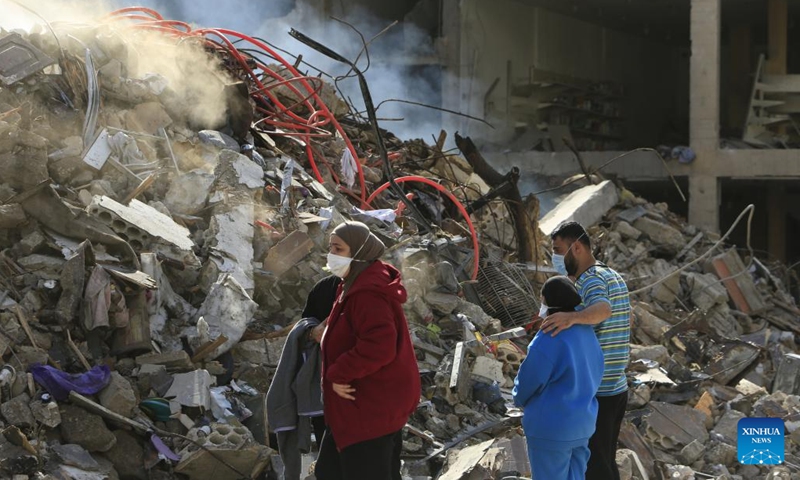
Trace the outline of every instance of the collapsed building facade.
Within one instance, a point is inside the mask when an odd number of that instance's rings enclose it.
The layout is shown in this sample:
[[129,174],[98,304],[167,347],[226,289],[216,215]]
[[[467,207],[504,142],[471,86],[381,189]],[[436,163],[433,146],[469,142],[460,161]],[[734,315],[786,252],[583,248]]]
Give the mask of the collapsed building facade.
[[[785,469],[743,465],[736,457],[736,421],[746,416],[780,417],[786,421],[786,464],[800,464],[800,383],[797,372],[798,311],[779,264],[762,264],[748,248],[735,249],[724,235],[688,224],[662,204],[652,204],[591,169],[553,188],[561,195],[556,207],[540,219],[537,196],[519,194],[519,170],[495,171],[470,138],[442,131],[435,144],[401,140],[379,128],[373,110],[368,122],[361,121],[328,83],[301,71],[262,40],[228,30],[196,28],[148,9],[121,9],[90,25],[49,25],[35,32],[0,32],[0,269],[0,471],[4,478],[282,478],[282,462],[271,446],[264,400],[286,336],[298,318],[310,288],[322,277],[328,232],[345,219],[365,221],[388,246],[387,260],[401,268],[410,295],[406,307],[422,378],[424,399],[404,432],[404,474],[413,479],[524,478],[531,476],[517,410],[509,407],[510,388],[535,326],[539,286],[549,271],[549,233],[563,220],[577,220],[589,227],[597,257],[625,275],[634,301],[630,404],[617,455],[624,478],[785,478]],[[442,151],[448,134],[455,138],[460,156]],[[734,226],[751,226],[745,211]],[[297,32],[294,36],[310,46],[316,41]],[[303,457],[310,468],[314,452]]]

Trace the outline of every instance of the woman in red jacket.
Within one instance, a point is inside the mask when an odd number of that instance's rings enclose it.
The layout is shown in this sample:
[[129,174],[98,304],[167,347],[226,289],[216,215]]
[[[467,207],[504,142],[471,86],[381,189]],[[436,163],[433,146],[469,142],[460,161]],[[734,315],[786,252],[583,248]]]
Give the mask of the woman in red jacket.
[[379,260],[385,249],[383,243],[361,222],[347,222],[336,227],[331,235],[328,265],[332,273],[343,279],[322,340],[322,375],[325,418],[329,428],[321,446],[315,469],[316,480],[400,480],[400,456],[402,444],[402,429],[418,404],[420,395],[420,379],[414,351],[402,305],[406,301],[407,295],[398,270]]

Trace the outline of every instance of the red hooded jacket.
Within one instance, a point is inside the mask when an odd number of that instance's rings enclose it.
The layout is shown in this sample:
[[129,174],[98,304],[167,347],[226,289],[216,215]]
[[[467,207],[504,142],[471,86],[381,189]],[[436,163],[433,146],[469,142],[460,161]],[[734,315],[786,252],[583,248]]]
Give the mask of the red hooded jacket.
[[[377,260],[360,274],[343,299],[341,285],[322,340],[322,375],[325,419],[339,451],[354,444],[384,436],[402,429],[418,404],[421,390],[418,366],[402,305],[408,298],[397,268]],[[347,400],[337,395],[332,389],[332,383],[349,384],[355,389],[354,400]]]

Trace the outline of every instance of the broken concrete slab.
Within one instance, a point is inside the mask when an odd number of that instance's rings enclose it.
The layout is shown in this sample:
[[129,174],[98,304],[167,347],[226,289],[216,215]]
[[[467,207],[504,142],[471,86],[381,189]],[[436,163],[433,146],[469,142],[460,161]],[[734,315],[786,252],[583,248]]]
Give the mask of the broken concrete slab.
[[684,274],[691,293],[691,298],[695,306],[704,310],[709,310],[713,307],[720,304],[726,304],[728,301],[728,294],[724,286],[720,283],[718,278],[712,274],[702,274],[692,272]]
[[20,258],[16,262],[27,271],[33,273],[42,278],[50,280],[60,280],[62,271],[66,262],[63,258],[39,254],[35,254]]
[[44,150],[38,151],[33,151],[29,150],[22,154],[8,153],[4,154],[0,154],[0,178],[2,182],[19,191],[26,191],[37,186],[38,184],[47,180],[50,176],[48,169],[48,159]]
[[488,356],[479,356],[475,361],[472,368],[472,376],[484,382],[497,382],[502,385],[505,382],[505,378],[503,374],[503,363]]
[[714,356],[714,359],[705,366],[704,372],[715,377],[716,381],[723,385],[726,385],[748,368],[751,364],[757,360],[760,354],[760,349],[753,345],[745,342],[737,341],[728,341],[722,348],[720,353]]
[[109,384],[100,392],[98,397],[102,406],[125,417],[132,418],[137,404],[137,400],[133,388],[128,380],[117,372],[111,372]]
[[173,375],[174,381],[165,395],[165,398],[172,399],[184,406],[191,407],[201,407],[207,410],[211,409],[211,399],[210,388],[214,385],[215,381],[207,370],[201,369],[186,373]]
[[239,154],[240,146],[237,141],[228,135],[218,131],[212,130],[200,130],[197,134],[201,143],[215,148],[231,150]]
[[686,242],[681,232],[670,225],[652,219],[648,217],[642,217],[633,222],[633,227],[639,230],[650,238],[652,242],[664,248],[673,254],[677,254],[682,249]]
[[63,464],[79,468],[83,470],[92,471],[96,471],[100,469],[98,462],[93,458],[89,452],[79,445],[75,444],[66,444],[62,445],[54,445],[51,447]]
[[153,248],[157,251],[189,265],[198,265],[199,263],[193,253],[194,243],[187,228],[177,224],[172,219],[153,208],[135,199],[127,206],[121,204],[106,196],[95,196],[87,210],[91,215],[98,219],[113,230],[122,238],[128,242],[134,250],[140,251],[145,248]]
[[683,448],[678,455],[679,460],[685,464],[690,465],[702,458],[706,450],[705,445],[697,440],[693,440],[693,441],[684,447]]
[[616,187],[611,181],[604,181],[599,184],[584,187],[573,192],[562,201],[552,210],[546,214],[539,223],[539,229],[548,237],[562,222],[574,221],[586,226],[595,225],[613,207],[617,204],[619,197]]
[[179,176],[172,181],[164,199],[164,202],[171,212],[182,215],[194,215],[205,207],[209,194],[210,189],[214,182],[214,175],[202,170],[196,169]]
[[164,365],[168,371],[185,371],[192,370],[194,366],[187,352],[182,350],[158,354],[158,353],[139,355],[135,360],[137,365]]
[[305,233],[298,230],[295,230],[268,251],[267,255],[263,263],[263,269],[277,276],[281,276],[309,254],[315,247],[314,241]]
[[90,452],[105,452],[112,448],[116,443],[116,439],[112,432],[107,428],[103,420],[100,416],[92,414],[79,407],[65,404],[61,406],[60,410],[62,421],[60,428],[63,437],[67,442],[79,445]]
[[652,412],[643,419],[646,434],[654,443],[667,450],[679,450],[696,439],[704,444],[709,438],[708,432],[704,426],[704,414],[690,407],[676,405],[660,402],[650,402]]
[[772,392],[782,392],[791,395],[800,395],[800,355],[793,353],[785,353],[781,359],[772,386]]
[[[219,153],[215,170],[216,183],[219,189],[226,190],[230,188],[241,189],[248,192],[252,195],[259,194],[261,189],[265,186],[264,173],[263,169],[257,164],[244,155],[234,151],[224,150]],[[212,201],[217,201],[222,199],[212,199]],[[218,195],[220,192],[214,192]]]
[[204,265],[201,282],[207,290],[221,274],[230,274],[247,292],[252,293],[255,287],[255,282],[253,276],[253,260],[254,256],[253,241],[255,233],[253,224],[254,214],[254,204],[249,203],[237,205],[224,212],[215,213],[211,218],[210,226],[206,233],[205,247],[209,249],[209,261]]
[[27,217],[21,205],[16,203],[12,203],[14,204],[0,205],[0,229],[13,229],[18,227],[27,221]]
[[627,239],[636,240],[642,235],[641,231],[633,227],[632,225],[625,221],[620,221],[616,226],[616,231],[620,233],[623,237]]
[[[197,315],[205,320],[208,326],[208,334],[211,340],[218,338],[223,334],[228,340],[209,354],[207,358],[213,359],[233,348],[240,340],[248,326],[252,321],[257,305],[234,277],[228,274],[222,274],[212,286]],[[196,327],[191,327],[185,333],[190,340],[196,339],[199,335]]]

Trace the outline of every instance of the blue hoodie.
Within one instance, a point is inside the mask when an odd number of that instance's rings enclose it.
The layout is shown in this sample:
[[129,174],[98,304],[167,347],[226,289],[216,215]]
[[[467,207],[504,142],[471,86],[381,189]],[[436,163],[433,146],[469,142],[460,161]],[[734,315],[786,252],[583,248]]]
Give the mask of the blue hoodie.
[[603,354],[593,328],[587,325],[576,325],[560,332],[556,337],[540,331],[529,344],[527,357],[522,363],[514,383],[513,396],[516,405],[524,409],[523,428],[529,440],[552,446],[557,442],[564,448],[578,446],[594,434],[598,405],[595,395],[601,383],[604,367]]

